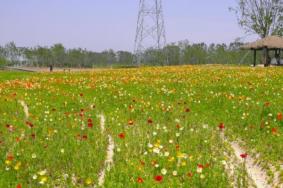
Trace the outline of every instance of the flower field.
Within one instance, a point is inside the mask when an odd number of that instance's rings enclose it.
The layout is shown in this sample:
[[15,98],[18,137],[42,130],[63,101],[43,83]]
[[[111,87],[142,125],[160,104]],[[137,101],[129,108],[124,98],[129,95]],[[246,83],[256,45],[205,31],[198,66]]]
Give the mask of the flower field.
[[[257,186],[261,183],[252,177],[253,168],[258,167],[265,175],[257,177],[272,187],[283,187],[283,68],[261,68],[217,66],[179,66],[177,67],[104,70],[96,70],[91,72],[61,73],[30,73],[0,72],[0,187],[24,188],[29,187],[170,187],[244,187]],[[242,151],[237,154],[234,144],[238,144]]]

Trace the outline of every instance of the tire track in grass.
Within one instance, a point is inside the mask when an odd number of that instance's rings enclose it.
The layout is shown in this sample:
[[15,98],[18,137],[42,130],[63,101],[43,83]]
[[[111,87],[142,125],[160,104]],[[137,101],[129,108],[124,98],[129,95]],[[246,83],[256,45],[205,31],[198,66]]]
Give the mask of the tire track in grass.
[[[256,164],[255,160],[250,156],[248,156],[245,160],[245,169],[249,177],[253,182],[257,188],[272,188],[272,187],[268,182],[267,177],[268,177],[266,173],[260,166]],[[222,141],[228,143],[232,149],[236,158],[236,163],[237,165],[242,163],[243,161],[242,157],[241,159],[241,154],[245,154],[246,152],[236,141],[232,142],[229,142],[226,138],[223,131],[220,134]],[[232,169],[234,172],[235,168],[235,166],[233,166],[234,169]],[[236,173],[232,172],[233,175],[236,175],[234,174]],[[234,179],[235,181],[235,176]]]
[[[106,160],[104,161],[104,165],[102,169],[100,171],[98,179],[98,186],[103,186],[103,185],[105,181],[106,171],[110,171],[112,166],[114,165],[114,161],[113,161],[115,145],[114,141],[111,135],[109,133],[108,136],[108,144],[106,156]],[[104,134],[105,130],[105,116],[101,114],[100,117],[100,123],[101,133]]]

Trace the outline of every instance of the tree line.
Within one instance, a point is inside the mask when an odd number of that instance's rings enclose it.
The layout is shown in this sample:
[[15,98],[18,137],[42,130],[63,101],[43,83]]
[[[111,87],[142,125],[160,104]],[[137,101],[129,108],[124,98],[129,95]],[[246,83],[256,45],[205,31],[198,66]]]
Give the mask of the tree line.
[[[24,66],[43,67],[47,67],[51,65],[55,67],[93,68],[94,67],[112,67],[135,66],[135,57],[133,53],[126,51],[120,51],[106,50],[102,52],[95,52],[80,48],[72,49],[67,49],[61,44],[56,44],[50,47],[45,47],[39,46],[31,48],[25,47],[17,47],[13,41],[3,46],[0,46],[0,65],[13,66]],[[187,41],[181,41],[181,42],[169,44],[161,50],[151,49],[147,49],[143,54],[143,65],[173,65],[196,64],[229,64],[250,63],[253,56],[245,51],[240,50],[241,42],[234,42],[228,45],[224,44],[212,44],[208,45],[204,43],[193,44]]]

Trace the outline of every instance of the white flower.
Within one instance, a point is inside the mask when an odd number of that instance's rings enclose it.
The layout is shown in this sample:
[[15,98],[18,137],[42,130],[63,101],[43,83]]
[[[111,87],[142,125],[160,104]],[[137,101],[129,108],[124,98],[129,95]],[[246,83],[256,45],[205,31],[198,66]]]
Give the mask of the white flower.
[[202,173],[200,176],[201,179],[204,179],[205,177]]
[[147,155],[149,153],[146,151],[145,150],[144,155]]
[[169,143],[172,144],[173,142],[173,140],[169,140]]
[[179,137],[180,135],[180,133],[176,133],[176,137]]
[[159,164],[155,164],[155,168],[158,168],[159,166]]
[[161,172],[162,175],[166,175],[167,173],[167,171],[164,167],[161,171]]
[[33,153],[32,156],[33,160],[34,159],[37,157],[36,154]]
[[117,148],[117,152],[120,152],[122,150],[119,148]]
[[170,156],[169,155],[169,152],[165,152],[164,155],[166,157]]
[[177,174],[177,171],[174,171],[172,172],[173,176],[177,176],[178,172]]
[[151,148],[154,146],[150,143],[148,143],[148,147]]
[[37,179],[37,175],[35,173],[35,176],[34,174],[32,178],[35,180]]
[[203,169],[198,167],[197,169],[197,173],[202,173],[202,171]]
[[155,132],[153,132],[153,136],[156,136],[158,134]]
[[38,174],[42,176],[46,174],[47,172],[47,170],[41,170],[43,171],[39,171]]
[[153,151],[154,153],[159,154],[160,152],[159,148],[154,148]]
[[59,151],[62,153],[66,152],[65,151],[63,148]]

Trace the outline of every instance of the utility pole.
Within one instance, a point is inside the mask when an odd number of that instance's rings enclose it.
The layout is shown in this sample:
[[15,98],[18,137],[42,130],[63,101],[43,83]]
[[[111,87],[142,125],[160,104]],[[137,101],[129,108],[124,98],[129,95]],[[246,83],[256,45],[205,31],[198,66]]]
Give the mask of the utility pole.
[[[163,49],[166,44],[166,37],[164,19],[163,13],[162,0],[140,0],[139,5],[139,9],[137,25],[135,41],[134,54],[135,54],[134,63],[139,66],[143,63],[144,59],[144,54],[147,49],[151,49],[156,50],[157,54],[164,54]],[[163,63],[166,64],[167,62],[167,58],[165,54],[165,59]]]

